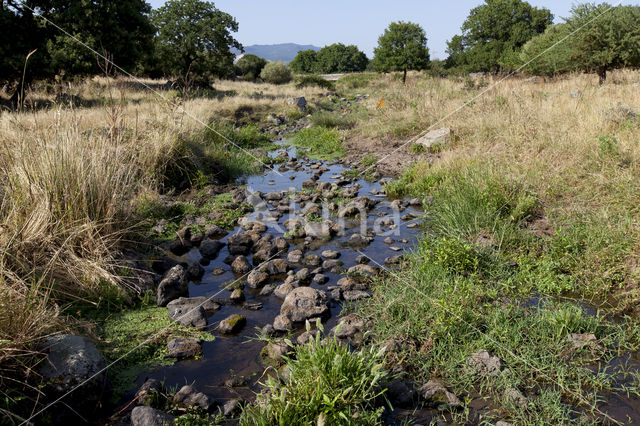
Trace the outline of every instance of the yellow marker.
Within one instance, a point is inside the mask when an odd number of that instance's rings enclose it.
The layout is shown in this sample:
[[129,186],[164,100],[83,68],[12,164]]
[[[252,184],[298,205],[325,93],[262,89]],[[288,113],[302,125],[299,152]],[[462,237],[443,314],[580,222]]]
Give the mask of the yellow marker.
[[376,105],[376,109],[377,109],[381,108],[384,105],[385,101],[384,99],[381,99],[377,106]]

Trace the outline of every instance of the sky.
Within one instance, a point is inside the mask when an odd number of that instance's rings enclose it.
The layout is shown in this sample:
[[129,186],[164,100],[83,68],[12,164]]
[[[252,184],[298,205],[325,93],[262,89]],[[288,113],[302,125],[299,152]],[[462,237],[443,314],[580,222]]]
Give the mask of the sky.
[[[420,24],[426,32],[431,58],[446,59],[446,42],[454,35],[460,33],[460,28],[472,8],[485,2],[481,0],[393,0],[389,1],[375,0],[327,0],[321,1],[289,0],[215,0],[215,7],[232,15],[239,22],[239,31],[233,36],[244,45],[289,43],[310,44],[321,47],[335,43],[355,44],[371,58],[379,36],[391,22],[401,20]],[[555,17],[555,22],[562,22],[561,18],[567,17],[575,0],[528,0],[532,6],[549,8]],[[148,0],[154,8],[161,7],[165,0]]]

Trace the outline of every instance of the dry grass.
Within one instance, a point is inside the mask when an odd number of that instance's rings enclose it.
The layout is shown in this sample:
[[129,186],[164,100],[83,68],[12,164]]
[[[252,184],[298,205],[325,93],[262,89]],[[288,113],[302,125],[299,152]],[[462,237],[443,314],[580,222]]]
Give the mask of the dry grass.
[[[615,297],[606,304],[613,304],[616,311],[628,310],[640,298],[638,269],[640,228],[637,218],[640,204],[640,146],[640,115],[633,117],[630,111],[640,112],[640,72],[623,70],[613,74],[607,83],[600,88],[596,76],[579,74],[547,81],[518,78],[502,82],[461,110],[440,122],[436,122],[485,89],[473,88],[463,79],[432,79],[423,75],[412,75],[405,87],[391,76],[380,76],[367,87],[352,92],[368,93],[367,110],[372,119],[358,122],[349,139],[354,145],[361,139],[406,141],[431,125],[435,128],[448,127],[454,130],[455,140],[441,151],[416,164],[413,172],[405,181],[408,187],[427,187],[432,177],[471,168],[516,184],[538,199],[543,209],[545,233],[558,236],[552,244],[562,245],[560,238],[569,238],[581,254],[573,274],[588,291],[576,288],[576,293],[598,299]],[[414,159],[408,145],[400,149],[410,161]],[[381,98],[387,101],[377,112],[375,107]]]

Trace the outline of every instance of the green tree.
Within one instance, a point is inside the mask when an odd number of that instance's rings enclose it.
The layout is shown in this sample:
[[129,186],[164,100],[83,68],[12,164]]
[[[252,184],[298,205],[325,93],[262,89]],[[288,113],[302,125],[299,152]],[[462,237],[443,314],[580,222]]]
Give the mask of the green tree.
[[429,64],[429,52],[427,46],[427,38],[423,29],[417,24],[399,21],[391,23],[378,40],[378,46],[374,50],[374,67],[378,72],[403,71],[403,83],[406,83],[407,70],[419,70],[426,69]]
[[577,33],[578,37],[573,42],[575,47],[573,58],[574,63],[586,71],[597,71],[601,85],[605,82],[609,70],[622,67],[640,67],[640,6],[621,6],[613,7],[607,3],[598,4],[588,3],[572,8],[572,14],[567,23],[572,30],[582,29]]
[[236,75],[241,76],[246,80],[254,80],[259,77],[262,70],[268,62],[264,59],[252,54],[246,54],[239,59],[236,64]]
[[213,77],[225,77],[233,75],[233,62],[234,56],[230,49],[235,48],[243,52],[243,46],[231,36],[231,32],[237,32],[238,24],[232,16],[217,9],[213,3],[199,0],[168,0],[163,7],[153,11],[151,15],[153,23],[157,29],[156,46],[157,54],[165,74],[193,79],[200,84],[207,85]]
[[346,46],[341,43],[336,43],[322,48],[316,55],[316,71],[322,73],[337,73],[360,72],[365,70],[369,61],[365,54],[358,49],[355,45]]
[[[87,1],[51,0],[48,14],[50,19],[82,42],[101,54],[106,54],[117,65],[130,72],[139,71],[142,62],[149,57],[152,50],[154,29],[149,19],[150,6],[145,0],[130,0],[126,1],[114,0]],[[50,65],[54,73],[64,72],[69,75],[88,74],[100,72],[95,54],[72,38],[56,30],[47,40],[47,50],[51,58]]]
[[565,23],[549,26],[544,33],[537,36],[532,39],[524,45],[521,54],[521,59],[523,63],[530,62],[524,70],[530,73],[540,75],[547,75],[551,76],[575,70],[578,68],[574,59],[575,53],[575,48],[573,42],[568,39],[563,41],[571,32],[570,26]]
[[317,52],[311,49],[299,51],[293,61],[288,65],[295,73],[304,74],[309,74],[317,72],[316,70],[317,66]]
[[543,33],[548,26],[552,24],[553,16],[549,10],[536,8],[522,0],[485,0],[485,4],[479,6],[471,10],[469,15],[462,27],[462,35],[455,37],[449,42],[448,51],[450,55],[449,66],[464,66],[469,71],[497,72],[503,70],[513,68],[522,46],[537,34]]

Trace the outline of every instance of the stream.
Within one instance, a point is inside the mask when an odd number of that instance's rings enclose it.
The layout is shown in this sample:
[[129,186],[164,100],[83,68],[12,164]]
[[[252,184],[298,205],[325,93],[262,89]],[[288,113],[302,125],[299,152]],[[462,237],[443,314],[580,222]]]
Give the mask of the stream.
[[[310,191],[300,192],[304,186],[309,187],[311,178],[315,175],[313,189],[324,182],[327,188],[333,185],[334,192],[349,191],[348,198],[366,196],[375,201],[375,207],[368,209],[365,223],[357,217],[347,218],[342,224],[342,232],[330,239],[286,237],[290,244],[288,251],[301,248],[306,256],[313,254],[320,256],[327,250],[339,251],[342,268],[327,269],[308,266],[312,273],[321,273],[328,279],[323,285],[312,281],[310,286],[327,293],[331,315],[324,325],[326,331],[334,327],[342,309],[342,302],[331,297],[331,292],[349,268],[365,261],[360,256],[364,255],[371,259],[370,265],[384,265],[386,260],[413,248],[422,231],[418,225],[423,213],[417,202],[412,206],[406,201],[390,201],[384,195],[380,181],[371,182],[361,179],[348,179],[343,174],[348,170],[340,163],[306,159],[295,161],[296,153],[294,148],[284,147],[270,156],[288,156],[288,160],[259,175],[249,176],[241,184],[245,185],[256,210],[247,217],[252,221],[260,221],[267,226],[265,234],[272,234],[274,238],[283,236],[287,231],[284,224],[287,219],[300,217],[301,209],[313,200]],[[255,339],[260,328],[273,323],[280,310],[283,300],[275,295],[261,295],[261,289],[252,289],[244,285],[245,302],[224,304],[215,314],[208,318],[208,328],[215,336],[215,340],[202,344],[203,354],[200,359],[179,361],[172,365],[160,367],[139,376],[136,383],[138,387],[148,378],[164,381],[167,390],[189,384],[222,404],[231,399],[252,400],[260,389],[259,383],[266,366],[260,355],[266,343]],[[243,231],[239,225],[234,230],[219,240],[226,243],[214,260],[203,262],[198,248],[194,248],[184,255],[173,259],[186,264],[204,263],[205,273],[200,281],[189,283],[189,297],[201,296],[228,299],[230,292],[224,286],[236,279],[246,280],[246,274],[234,274],[227,262],[235,256],[230,256],[226,242],[231,235]],[[221,334],[215,328],[218,322],[233,314],[240,314],[246,317],[246,325],[237,334]],[[276,208],[279,204],[287,204],[281,200],[266,203],[254,197],[260,194],[277,193],[284,191],[294,195],[290,205],[292,212],[278,215]],[[364,233],[370,237],[370,241],[360,241],[353,235]],[[294,273],[302,269],[304,265],[288,262]],[[303,324],[296,324],[294,336],[305,330]],[[268,283],[276,286],[287,277],[278,277]],[[336,211],[331,215],[324,209],[323,216],[336,221]],[[221,267],[225,272],[217,276],[211,272]],[[254,268],[252,253],[246,257]],[[277,257],[287,259],[287,252]]]

